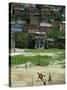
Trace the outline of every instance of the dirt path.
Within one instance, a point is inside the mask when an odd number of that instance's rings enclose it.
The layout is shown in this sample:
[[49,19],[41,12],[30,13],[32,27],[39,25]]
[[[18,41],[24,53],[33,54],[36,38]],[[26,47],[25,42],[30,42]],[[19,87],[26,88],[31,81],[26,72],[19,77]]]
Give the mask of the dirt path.
[[11,56],[19,55],[30,56],[34,56],[38,55],[43,56],[45,55],[50,56],[57,56],[53,53],[40,53],[28,52],[29,53],[25,52],[21,52],[17,53],[11,53]]

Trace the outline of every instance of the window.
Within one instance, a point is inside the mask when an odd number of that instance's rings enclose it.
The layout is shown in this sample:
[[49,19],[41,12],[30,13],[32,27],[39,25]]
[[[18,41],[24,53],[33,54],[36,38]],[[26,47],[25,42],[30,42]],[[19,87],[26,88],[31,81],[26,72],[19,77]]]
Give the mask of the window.
[[42,46],[44,45],[40,45],[40,48],[44,47]]
[[39,45],[37,45],[37,48],[39,48]]
[[40,43],[43,44],[43,42]]

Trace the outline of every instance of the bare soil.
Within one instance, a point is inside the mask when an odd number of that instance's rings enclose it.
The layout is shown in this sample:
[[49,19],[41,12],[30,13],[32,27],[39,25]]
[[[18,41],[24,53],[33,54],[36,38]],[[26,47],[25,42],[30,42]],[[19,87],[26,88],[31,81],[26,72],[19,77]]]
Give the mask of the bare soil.
[[[44,76],[45,74],[46,81],[46,85],[53,85],[64,84],[65,82],[65,69],[66,68],[62,67],[62,62],[64,62],[64,60],[58,61],[60,60],[55,60],[55,62],[51,62],[49,65],[45,66],[35,66],[31,65],[33,66],[27,66],[29,67],[25,68],[25,64],[15,65],[11,66],[11,86],[14,87],[30,86],[41,86],[45,84],[43,84],[44,82],[42,80],[38,79],[38,73],[37,75],[38,72],[43,74]],[[62,52],[52,53],[30,53],[32,52],[28,53],[24,52],[26,53],[19,52],[21,53],[12,53],[11,57],[12,56],[17,55],[32,56],[38,55],[45,56],[43,55],[53,56],[53,58],[58,57],[56,56]],[[51,73],[51,77],[52,81],[51,84],[48,80],[49,76],[49,73]]]
[[[55,63],[56,64],[45,66],[34,66],[25,68],[24,65],[15,65],[11,67],[11,86],[14,87],[30,86],[39,86],[44,85],[42,80],[39,80],[38,77],[38,73],[37,75],[38,72],[43,74],[44,76],[45,74],[46,80],[47,85],[53,85],[60,84],[64,84],[65,82],[65,70],[66,69],[62,68],[61,64],[59,65]],[[51,74],[52,82],[51,83],[48,81],[49,75],[50,72]]]

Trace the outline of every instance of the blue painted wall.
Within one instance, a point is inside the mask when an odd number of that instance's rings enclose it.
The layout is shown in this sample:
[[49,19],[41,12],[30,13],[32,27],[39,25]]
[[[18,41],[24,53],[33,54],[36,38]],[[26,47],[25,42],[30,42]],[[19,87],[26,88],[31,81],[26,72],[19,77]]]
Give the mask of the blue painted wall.
[[21,32],[22,30],[22,25],[20,24],[15,24],[11,25],[11,31],[16,32]]

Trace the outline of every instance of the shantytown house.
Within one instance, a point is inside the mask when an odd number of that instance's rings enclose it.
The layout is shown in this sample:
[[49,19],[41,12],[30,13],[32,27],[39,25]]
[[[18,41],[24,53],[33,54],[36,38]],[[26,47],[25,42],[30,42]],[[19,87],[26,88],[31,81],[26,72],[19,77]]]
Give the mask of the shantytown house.
[[[54,41],[54,38],[50,37],[49,37],[48,33],[49,35],[49,31],[50,32],[56,28],[56,29],[60,31],[65,32],[65,11],[64,11],[65,9],[64,8],[66,7],[62,6],[56,6],[48,5],[44,5],[38,4],[40,5],[36,4],[27,4],[15,3],[11,3],[11,12],[10,10],[11,18],[10,24],[11,26],[11,33],[12,33],[11,35],[13,36],[13,33],[16,32],[24,32],[26,33],[28,37],[27,38],[33,41],[34,39],[34,43],[33,48],[46,48],[50,46],[53,47],[55,39]],[[58,38],[60,38],[61,40],[61,38],[65,39],[64,35],[63,37],[59,34]],[[13,38],[12,36],[11,40],[13,40]]]

